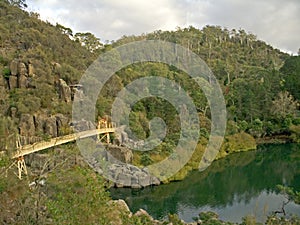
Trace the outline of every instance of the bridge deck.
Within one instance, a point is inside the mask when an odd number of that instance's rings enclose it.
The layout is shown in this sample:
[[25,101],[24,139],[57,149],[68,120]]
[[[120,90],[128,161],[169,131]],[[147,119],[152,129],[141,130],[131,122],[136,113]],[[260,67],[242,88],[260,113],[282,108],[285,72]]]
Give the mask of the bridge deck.
[[85,131],[80,132],[67,135],[54,138],[53,138],[48,141],[43,141],[28,145],[25,145],[19,148],[16,153],[12,156],[13,159],[16,158],[20,157],[39,151],[56,146],[70,142],[80,139],[101,134],[111,133],[115,132],[115,128],[114,127],[112,128],[104,128]]

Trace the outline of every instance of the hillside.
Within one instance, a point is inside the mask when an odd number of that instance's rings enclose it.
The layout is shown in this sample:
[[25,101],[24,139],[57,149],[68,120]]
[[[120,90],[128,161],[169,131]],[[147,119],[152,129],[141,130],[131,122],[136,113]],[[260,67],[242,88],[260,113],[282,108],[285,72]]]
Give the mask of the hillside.
[[[269,122],[276,123],[277,116],[273,112],[273,102],[281,91],[288,89],[295,97],[299,97],[294,88],[290,91],[293,82],[284,76],[279,70],[289,56],[284,53],[261,41],[256,39],[255,35],[247,33],[243,30],[230,30],[215,26],[207,26],[200,30],[193,27],[186,28],[175,31],[156,31],[152,33],[140,36],[124,37],[110,45],[99,48],[93,46],[101,46],[99,40],[89,33],[81,33],[73,34],[71,29],[58,24],[54,26],[49,23],[39,20],[37,14],[26,12],[15,6],[10,6],[1,0],[1,48],[0,69],[3,75],[0,80],[2,101],[0,107],[3,123],[0,137],[14,135],[18,129],[20,135],[27,137],[48,135],[53,136],[70,132],[66,121],[70,118],[72,94],[67,86],[77,83],[83,73],[96,58],[99,53],[129,42],[137,40],[161,40],[177,43],[191,50],[200,56],[209,66],[217,77],[225,95],[228,113],[228,119],[234,121],[237,126],[243,126],[247,132],[257,136],[273,135],[282,131],[264,124]],[[109,82],[99,98],[98,110],[100,117],[110,113],[110,105],[116,93],[125,85],[136,77],[149,75],[153,69],[155,74],[162,74],[173,73],[173,76],[179,76],[182,84],[187,80],[180,72],[166,66],[145,64],[140,68],[133,66],[118,72]],[[210,111],[206,112],[206,101],[201,90],[193,90],[192,96],[197,103],[199,112],[205,112],[208,117]],[[251,132],[254,121],[263,123],[262,131],[257,135],[257,131]],[[57,123],[62,127],[54,127],[54,115],[58,115]],[[36,138],[27,139],[26,142],[33,142]],[[45,123],[51,125],[45,130]],[[192,84],[186,82],[185,87]],[[148,110],[148,114],[154,115]],[[44,122],[48,119],[49,123]]]
[[[71,106],[71,101],[70,88],[66,86],[77,82],[81,75],[87,68],[93,60],[95,56],[77,41],[71,41],[69,37],[61,27],[52,25],[39,20],[37,14],[26,12],[15,6],[8,5],[5,1],[0,1],[0,7],[1,33],[0,37],[1,41],[0,69],[2,73],[0,80],[0,91],[1,99],[0,108],[1,119],[0,140],[0,149],[13,148],[13,140],[16,133],[20,134],[23,144],[40,139],[37,137],[54,136],[68,132],[68,121],[70,120]],[[57,127],[57,123],[60,123],[60,127]]]
[[[59,24],[54,25],[40,20],[38,14],[27,12],[5,0],[0,0],[0,168],[0,222],[6,224],[68,224],[97,223],[103,224],[123,219],[124,224],[142,224],[144,217],[134,217],[128,220],[122,215],[113,213],[119,210],[118,204],[114,210],[108,210],[110,197],[106,189],[110,184],[89,168],[80,155],[76,145],[70,144],[45,152],[45,157],[36,164],[32,158],[28,159],[32,167],[32,176],[19,182],[15,176],[12,169],[6,170],[12,163],[8,156],[15,150],[18,139],[22,145],[71,133],[71,121],[73,96],[77,89],[71,86],[77,84],[84,72],[100,54],[113,48],[133,41],[144,40],[162,40],[179,44],[191,50],[202,58],[209,66],[219,81],[226,103],[228,119],[225,141],[218,157],[223,157],[232,152],[256,148],[256,141],[268,141],[277,138],[296,142],[300,141],[299,94],[299,86],[300,56],[291,56],[269,45],[243,30],[230,30],[216,26],[207,26],[200,30],[193,27],[185,28],[174,31],[157,31],[139,36],[125,36],[109,45],[104,45],[91,33],[73,33],[71,29]],[[101,92],[96,105],[98,116],[103,117],[110,114],[112,104],[118,92],[125,86],[139,77],[162,76],[178,82],[183,89],[187,89],[195,104],[201,123],[201,138],[192,159],[185,168],[171,179],[176,180],[182,179],[191,169],[197,168],[209,136],[210,128],[210,110],[203,92],[181,71],[165,64],[148,62],[131,65],[117,72],[107,83]],[[139,166],[145,166],[161,160],[171,154],[179,138],[180,122],[175,108],[165,100],[153,97],[141,100],[134,106],[130,115],[131,129],[139,139],[149,137],[149,121],[155,117],[163,118],[168,127],[166,138],[163,143],[152,151],[143,153],[135,153],[133,163]],[[48,185],[29,190],[27,185],[34,180],[39,181],[47,178]],[[79,207],[74,211],[68,210],[75,205]],[[89,219],[81,215],[90,214]],[[105,217],[98,218],[99,212]]]

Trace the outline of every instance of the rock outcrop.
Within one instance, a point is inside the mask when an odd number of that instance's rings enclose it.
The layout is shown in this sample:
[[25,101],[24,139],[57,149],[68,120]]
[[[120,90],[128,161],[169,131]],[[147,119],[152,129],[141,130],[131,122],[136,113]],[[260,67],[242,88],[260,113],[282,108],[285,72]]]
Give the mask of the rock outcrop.
[[59,79],[58,84],[59,98],[68,103],[69,102],[71,102],[71,90],[70,88],[67,84],[63,79]]
[[28,66],[28,76],[30,77],[34,77],[35,75],[35,73],[33,72],[35,72],[33,64],[32,65],[31,61],[29,61]]
[[48,117],[45,122],[45,133],[51,136],[52,137],[57,137],[58,135],[57,125],[56,122],[56,117],[54,116],[50,116],[52,117]]
[[43,114],[37,114],[33,116],[34,118],[35,125],[35,129],[37,134],[41,134],[44,133],[45,126],[45,122],[47,117]]
[[117,199],[119,200],[110,200],[108,203],[108,205],[111,205],[116,206],[119,211],[124,213],[128,215],[128,217],[131,217],[132,215],[132,213],[129,208],[125,201],[121,199]]
[[18,87],[18,80],[17,76],[13,75],[10,75],[9,78],[9,89],[14,89]]
[[87,130],[96,129],[95,125],[90,121],[82,120],[80,121],[76,121],[72,122],[72,126],[74,130],[78,132]]
[[56,117],[57,133],[58,136],[63,135],[67,134],[66,133],[66,129],[70,128],[69,127],[69,120],[65,115],[61,114],[56,114],[55,117]]
[[55,74],[60,75],[61,68],[62,68],[61,64],[60,64],[56,62],[52,62],[51,64],[52,66],[52,70]]
[[[28,144],[36,142],[41,140],[41,138],[37,137],[42,135],[42,134],[46,135],[51,138],[59,136],[61,134],[65,134],[65,130],[69,128],[70,128],[69,123],[69,119],[65,116],[62,114],[58,114],[51,116],[50,117],[44,114],[38,114],[31,116],[33,115],[27,114],[22,114],[20,118],[18,127],[20,136],[22,137],[22,144]],[[11,109],[11,114],[15,114],[17,112],[12,111],[14,108]]]
[[133,159],[133,154],[131,150],[127,148],[123,147],[121,147],[112,145],[107,147],[108,151],[109,152],[111,156],[120,161],[124,163],[131,163]]
[[128,135],[125,131],[126,126],[124,125],[119,127],[118,127],[115,133],[115,138],[116,144],[121,145],[122,145],[128,142]]
[[1,76],[0,74],[0,104],[4,104],[2,103],[6,102],[7,98],[8,98],[8,94],[6,90],[7,82],[5,80],[4,76]]
[[27,88],[28,86],[28,81],[26,76],[25,75],[21,75],[21,73],[18,77],[18,86],[16,87],[21,88]]
[[[148,212],[143,209],[139,209],[134,215],[134,216],[139,217],[147,218],[148,221],[151,221],[151,224],[156,225],[156,224],[158,225],[163,223],[157,220],[154,220],[152,216],[150,216]],[[169,223],[168,225],[170,225]]]
[[185,221],[178,219],[181,221],[172,222],[165,220],[157,220],[152,217],[146,210],[142,209],[140,209],[133,214],[124,200],[120,199],[116,200],[110,200],[108,203],[109,207],[113,210],[112,214],[116,220],[112,223],[118,225],[122,225],[123,223],[122,217],[126,216],[129,218],[135,217],[136,218],[141,218],[141,221],[144,221],[145,224],[154,225],[161,225],[165,224],[170,225],[176,224],[195,225],[202,224],[202,221],[200,220],[197,222],[186,223]]
[[18,62],[18,67],[17,65],[18,69],[18,75],[23,75],[24,76],[29,75],[27,73],[27,69],[25,64],[22,62]]
[[16,76],[17,76],[18,72],[18,65],[19,61],[16,59],[15,59],[10,63],[10,67],[11,75]]
[[10,64],[10,73],[11,73],[8,80],[9,84],[9,89],[20,88],[28,88],[29,84],[28,79],[29,76],[34,76],[34,68],[32,64],[30,63],[29,62],[27,66],[23,61],[22,63],[19,59],[14,59]]
[[19,125],[19,134],[22,136],[35,136],[35,126],[33,116],[29,114],[22,114],[20,118]]
[[158,185],[161,183],[159,179],[150,174],[146,169],[142,169],[130,164],[122,163],[121,162],[115,163],[110,163],[105,170],[105,175],[103,169],[104,164],[108,162],[101,163],[98,157],[89,156],[89,158],[85,157],[89,165],[97,172],[110,180],[114,182],[114,186],[117,187],[144,188],[143,187]]

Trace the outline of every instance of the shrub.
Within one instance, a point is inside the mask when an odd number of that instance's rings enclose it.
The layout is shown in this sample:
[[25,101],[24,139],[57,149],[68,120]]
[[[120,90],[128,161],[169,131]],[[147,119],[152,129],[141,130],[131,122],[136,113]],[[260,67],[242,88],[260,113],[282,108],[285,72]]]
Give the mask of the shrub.
[[141,157],[140,162],[142,165],[147,166],[153,163],[153,161],[150,156],[146,153],[144,153]]
[[3,75],[5,79],[9,79],[9,77],[11,73],[10,69],[8,68],[4,68],[3,71]]

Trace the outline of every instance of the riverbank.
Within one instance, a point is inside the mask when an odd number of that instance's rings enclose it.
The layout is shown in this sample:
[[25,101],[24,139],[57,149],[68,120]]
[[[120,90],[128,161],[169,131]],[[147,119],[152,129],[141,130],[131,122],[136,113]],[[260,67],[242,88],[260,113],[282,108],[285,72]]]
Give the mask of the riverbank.
[[[215,161],[204,172],[194,171],[190,172],[184,180],[179,182],[173,182],[155,187],[150,187],[139,190],[125,189],[112,189],[111,192],[112,199],[125,199],[132,211],[135,212],[141,208],[146,209],[148,213],[156,219],[164,219],[168,217],[168,214],[178,214],[180,218],[188,222],[192,222],[194,217],[198,216],[199,212],[212,211],[220,215],[220,220],[229,221],[233,224],[237,224],[242,223],[242,218],[248,215],[253,215],[246,218],[258,222],[266,221],[273,212],[281,210],[282,202],[286,200],[286,196],[279,193],[276,186],[283,183],[298,191],[299,181],[297,178],[300,172],[299,161],[299,145],[295,144],[275,145],[266,145],[258,146],[257,151],[251,151],[236,153]],[[300,216],[299,211],[299,206],[295,206],[292,201],[285,209],[287,214],[294,214]]]
[[[226,157],[234,153],[251,151],[256,150],[259,145],[270,144],[278,144],[293,143],[297,143],[297,139],[293,138],[293,136],[283,135],[278,135],[255,138],[249,134],[244,132],[240,132],[232,135],[228,135],[224,137],[224,141],[218,154],[214,160],[218,160]],[[206,145],[208,140],[202,139],[195,150],[193,155],[190,160],[179,172],[169,179],[161,183],[167,183],[175,181],[180,181],[184,179],[188,175],[190,171],[199,169],[199,162],[202,160],[202,156],[205,150]]]
[[[240,132],[232,135],[228,135],[224,137],[223,143],[219,152],[214,160],[218,160],[223,158],[233,153],[254,150],[257,148],[257,143],[253,136],[244,132]],[[191,158],[188,163],[173,176],[166,180],[161,183],[167,183],[175,181],[180,181],[184,179],[191,171],[199,169],[199,164],[201,160],[207,161],[208,160],[202,157],[205,151],[208,140],[203,137],[198,144]]]
[[267,136],[269,137],[256,138],[256,141],[257,145],[264,144],[283,144],[291,142],[293,142],[293,141],[289,136],[285,135],[277,135],[275,136],[271,136],[273,137]]

